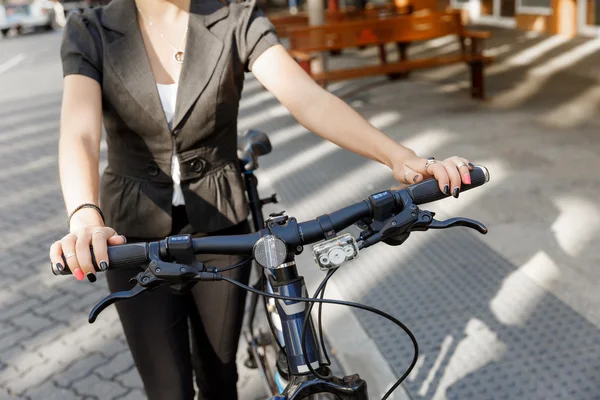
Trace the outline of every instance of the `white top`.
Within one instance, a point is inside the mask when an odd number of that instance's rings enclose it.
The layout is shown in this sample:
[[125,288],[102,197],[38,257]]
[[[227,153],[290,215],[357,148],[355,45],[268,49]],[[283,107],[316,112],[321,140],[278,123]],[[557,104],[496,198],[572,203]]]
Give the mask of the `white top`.
[[[167,121],[170,129],[172,129],[171,122],[173,118],[175,110],[178,84],[174,83],[169,85],[157,84],[158,91]],[[171,171],[174,191],[173,190],[172,204],[176,206],[185,204],[183,195],[180,184],[181,178],[179,164],[179,160],[175,152],[172,157],[172,167]]]

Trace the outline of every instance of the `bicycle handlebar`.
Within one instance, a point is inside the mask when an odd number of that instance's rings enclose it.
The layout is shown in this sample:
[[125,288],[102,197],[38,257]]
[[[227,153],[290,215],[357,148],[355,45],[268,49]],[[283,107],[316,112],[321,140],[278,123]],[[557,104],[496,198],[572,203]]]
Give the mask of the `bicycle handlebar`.
[[[406,203],[405,195],[409,196],[412,202],[417,205],[439,200],[449,196],[440,191],[438,183],[435,179],[430,179],[396,191],[386,191],[370,196],[369,200],[365,200],[341,209],[317,219],[297,224],[295,232],[286,227],[279,231],[287,245],[292,247],[308,245],[323,239],[327,230],[340,231],[357,222],[367,218],[373,218],[376,211],[373,200],[386,197],[392,207],[386,207],[384,218],[388,218],[402,210]],[[195,254],[251,255],[255,243],[264,235],[270,233],[266,228],[259,232],[244,235],[212,236],[192,239]],[[150,261],[149,250],[149,243],[134,243],[108,247],[109,269],[125,268],[144,264]],[[472,184],[468,185],[464,184],[460,187],[463,192],[482,185],[489,181],[489,172],[484,166],[477,166],[470,172]],[[64,275],[72,274],[63,256],[65,269],[59,272],[53,264],[52,270],[55,275]],[[102,271],[98,266],[92,251],[92,261],[96,271]],[[331,224],[326,229],[321,225],[324,217]],[[295,223],[292,217],[289,221]]]
[[[409,186],[405,189],[409,194],[413,200],[414,204],[418,205],[440,200],[446,197],[449,197],[439,190],[438,182],[433,179],[429,179],[422,182]],[[489,173],[486,167],[481,166],[477,166],[470,172],[471,180],[471,184],[462,184],[460,190],[462,192],[480,186],[489,181]]]

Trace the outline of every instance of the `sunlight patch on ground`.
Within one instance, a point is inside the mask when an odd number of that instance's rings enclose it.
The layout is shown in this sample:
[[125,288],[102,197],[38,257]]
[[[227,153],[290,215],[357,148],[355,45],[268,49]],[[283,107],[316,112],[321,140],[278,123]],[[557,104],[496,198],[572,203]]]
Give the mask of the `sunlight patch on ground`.
[[271,100],[275,98],[269,91],[264,90],[250,96],[244,96],[240,101],[239,105],[240,109],[248,108],[251,107],[256,106],[264,102]]
[[600,50],[600,38],[598,38],[584,43],[564,52],[543,64],[533,68],[529,71],[523,82],[514,88],[501,93],[494,98],[493,102],[494,106],[501,108],[509,108],[518,106],[541,91],[539,90],[556,74],[576,64],[588,56],[592,55]]
[[426,396],[435,377],[438,373],[441,366],[443,362],[446,358],[454,339],[452,336],[448,335],[444,339],[440,346],[440,351],[435,361],[433,367],[429,371],[426,379],[424,380],[418,393],[421,396]]
[[501,323],[508,326],[524,326],[537,309],[539,304],[545,295],[543,291],[537,292],[526,292],[522,291],[523,274],[526,270],[530,276],[535,276],[537,280],[545,283],[544,287],[551,287],[553,282],[560,277],[560,272],[551,259],[544,251],[539,251],[519,269],[513,272],[505,278],[500,288],[495,296],[490,302],[490,310]]
[[[461,63],[438,68],[426,72],[426,74],[430,79],[441,80],[449,79],[454,76],[463,73],[469,69],[464,63]],[[511,50],[512,46],[507,44],[505,44],[485,50],[484,55],[495,57],[507,53]],[[450,89],[444,86],[443,85],[441,91],[451,91],[456,87],[456,83],[447,85],[453,89]],[[464,86],[471,83],[461,79],[460,83]],[[489,68],[484,68],[484,73],[487,77]]]
[[[465,336],[458,344],[448,363],[435,393],[431,398],[433,400],[439,400],[446,399],[446,390],[455,383],[460,381],[468,375],[483,368],[488,364],[496,360],[501,359],[506,352],[507,346],[497,338],[497,334],[493,331],[482,321],[476,318],[472,318],[467,324],[465,330]],[[473,353],[473,347],[481,347],[487,350],[484,352]]]
[[427,51],[428,50],[439,48],[444,48],[447,46],[457,43],[457,39],[455,35],[446,36],[434,39],[415,45],[409,46],[409,55],[413,56],[412,55]]
[[486,75],[490,76],[493,75],[504,73],[516,67],[525,66],[534,62],[545,54],[562,45],[568,41],[567,37],[559,36],[552,36],[536,44],[521,51],[510,57],[503,62],[502,63],[493,65],[486,69]]
[[15,165],[9,168],[2,171],[2,175],[1,177],[4,181],[14,177],[18,175],[22,175],[49,167],[55,165],[57,161],[57,156],[45,156],[24,164],[19,165]]
[[[289,158],[285,161],[265,170],[265,174],[270,182],[276,182],[297,171],[302,169],[307,166],[312,164],[341,148],[330,142],[324,140],[316,145],[299,152],[294,156]],[[386,112],[373,116],[369,121],[375,126],[380,129],[385,129],[385,127],[397,122],[401,117],[399,113],[393,112]]]
[[575,127],[590,121],[597,115],[600,108],[600,81],[599,84],[591,87],[583,91],[573,99],[562,104],[544,113],[540,118],[540,122],[553,127],[564,128],[568,128]]
[[272,119],[282,117],[291,117],[291,115],[285,107],[279,103],[277,103],[271,107],[265,108],[260,112],[255,113],[249,116],[239,118],[238,123],[238,131],[243,131],[248,129],[252,129],[265,123]]
[[49,121],[44,123],[24,124],[20,124],[16,129],[12,130],[7,130],[0,133],[0,143],[10,141],[18,140],[24,138],[22,137],[30,136],[42,133],[46,133],[50,130],[54,130],[56,135],[58,134],[59,130],[59,121]]
[[[31,112],[23,112],[23,110],[14,110],[14,112],[7,114],[2,117],[2,124],[5,126],[23,126],[29,124],[32,117]],[[49,120],[58,121],[60,117],[59,109],[55,107],[47,108],[35,109],[35,119],[41,121],[47,121]]]
[[56,192],[57,185],[55,181],[43,184],[27,187],[20,191],[7,192],[4,196],[0,197],[0,209],[13,205],[24,204],[28,204],[31,202]]
[[562,196],[554,199],[553,202],[560,211],[559,216],[552,225],[551,229],[555,236],[557,242],[563,251],[572,257],[577,257],[580,252],[584,251],[592,245],[592,241],[596,239],[600,225],[600,211],[597,204],[584,198],[573,196]]
[[298,138],[306,134],[310,134],[310,132],[300,124],[294,124],[272,132],[267,133],[269,137],[271,143],[274,148],[281,146]]
[[7,154],[14,154],[19,152],[23,152],[27,151],[32,148],[41,146],[45,144],[49,145],[53,145],[56,141],[56,135],[48,135],[38,138],[31,138],[24,140],[14,141],[10,144],[3,144],[0,150],[0,155]]

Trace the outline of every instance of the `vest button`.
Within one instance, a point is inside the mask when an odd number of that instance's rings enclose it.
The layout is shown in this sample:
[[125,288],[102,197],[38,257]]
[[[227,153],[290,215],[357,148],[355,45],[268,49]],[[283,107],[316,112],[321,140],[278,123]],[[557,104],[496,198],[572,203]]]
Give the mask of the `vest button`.
[[203,170],[203,166],[202,162],[198,159],[197,158],[193,160],[192,160],[190,164],[191,170],[197,173],[199,173]]
[[153,161],[152,160],[149,164],[148,169],[148,174],[153,177],[156,177],[159,173],[159,169],[157,164]]

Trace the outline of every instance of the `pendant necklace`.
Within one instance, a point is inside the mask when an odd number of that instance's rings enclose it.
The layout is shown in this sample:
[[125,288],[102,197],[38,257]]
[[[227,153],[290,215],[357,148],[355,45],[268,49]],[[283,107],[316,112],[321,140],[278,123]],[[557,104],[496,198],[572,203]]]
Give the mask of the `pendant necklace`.
[[[185,54],[184,50],[175,46],[153,25],[152,21],[143,14],[139,7],[136,6],[139,12],[143,19],[147,20],[148,25],[154,29],[175,51],[174,55],[174,59],[179,63],[183,63],[184,58]],[[186,28],[183,39],[183,46],[184,48],[188,32],[188,26]]]

